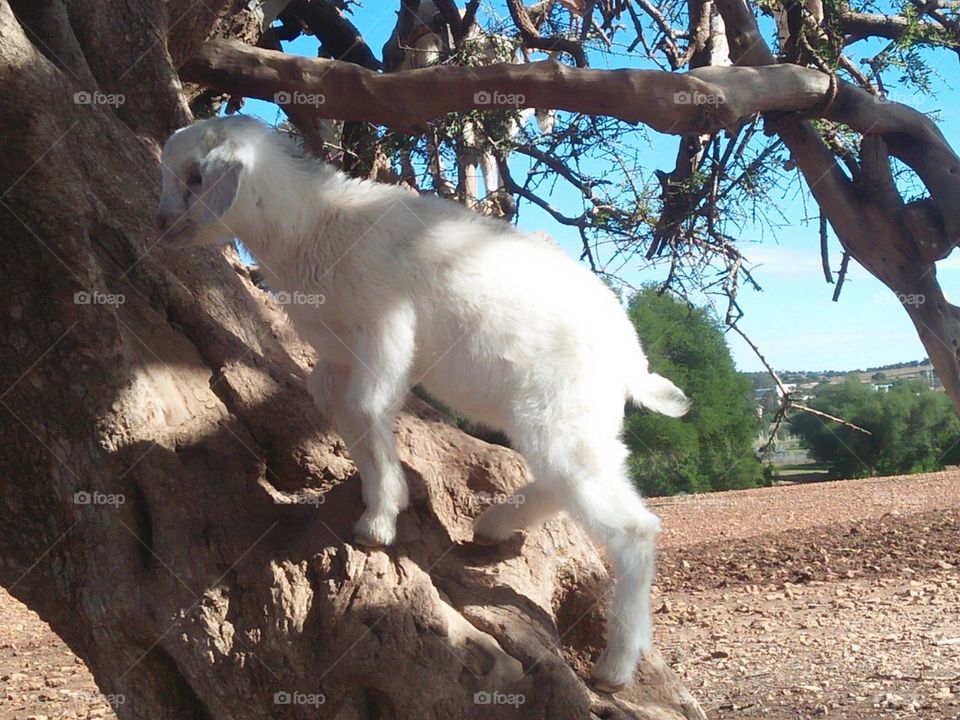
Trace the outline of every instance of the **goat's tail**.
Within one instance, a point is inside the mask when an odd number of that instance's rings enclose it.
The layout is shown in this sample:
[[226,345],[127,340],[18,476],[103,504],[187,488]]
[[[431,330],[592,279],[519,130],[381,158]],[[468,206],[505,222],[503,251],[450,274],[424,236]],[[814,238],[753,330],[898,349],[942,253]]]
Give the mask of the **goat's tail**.
[[679,417],[684,415],[690,407],[690,401],[683,392],[668,379],[658,374],[645,372],[630,378],[628,382],[628,396],[636,404],[665,415],[672,417]]

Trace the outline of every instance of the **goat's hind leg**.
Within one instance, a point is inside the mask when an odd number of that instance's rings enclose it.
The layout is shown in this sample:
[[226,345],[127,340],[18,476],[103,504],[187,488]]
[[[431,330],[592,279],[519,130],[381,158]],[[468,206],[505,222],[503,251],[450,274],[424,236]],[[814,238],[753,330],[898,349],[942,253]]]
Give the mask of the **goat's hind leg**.
[[342,424],[342,416],[349,377],[349,367],[320,359],[307,379],[307,389],[313,400],[314,404],[327,421],[339,432],[339,428]]
[[652,647],[653,634],[651,601],[650,597],[655,568],[655,540],[660,528],[659,519],[644,507],[637,496],[638,508],[625,510],[616,520],[623,526],[614,528],[601,523],[597,535],[606,537],[601,541],[607,550],[616,578],[616,586],[607,619],[607,644],[593,671],[594,684],[599,689],[609,692],[615,692],[631,684],[642,652]]
[[593,671],[594,684],[601,690],[615,692],[631,683],[642,652],[652,646],[652,620],[650,595],[654,574],[656,536],[660,528],[659,519],[645,507],[639,495],[626,477],[622,463],[616,459],[626,453],[619,444],[598,455],[598,459],[587,478],[570,478],[562,484],[566,509],[585,529],[595,542],[603,546],[607,552],[616,580],[614,595],[607,616],[607,644]]

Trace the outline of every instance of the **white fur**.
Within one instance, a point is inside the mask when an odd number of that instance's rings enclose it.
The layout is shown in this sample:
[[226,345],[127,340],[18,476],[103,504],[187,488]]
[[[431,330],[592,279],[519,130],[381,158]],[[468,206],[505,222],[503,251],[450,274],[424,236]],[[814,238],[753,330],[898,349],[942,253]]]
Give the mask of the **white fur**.
[[624,470],[627,450],[619,438],[626,399],[676,417],[686,411],[687,399],[670,381],[649,371],[633,327],[615,296],[598,278],[546,241],[442,199],[413,195],[398,187],[350,179],[319,161],[304,159],[293,141],[246,117],[208,119],[175,133],[163,149],[163,194],[158,207],[158,228],[166,245],[179,246],[228,241],[236,235],[257,256],[274,290],[326,296],[324,305],[288,305],[291,322],[320,355],[308,385],[314,399],[345,439],[360,472],[366,509],[355,528],[360,543],[386,545],[395,540],[397,515],[408,503],[407,489],[391,431],[397,410],[411,385],[417,383],[464,415],[505,431],[530,466],[536,481],[518,491],[525,501],[496,504],[476,520],[476,535],[499,541],[564,509],[607,549],[618,580],[608,622],[608,645],[595,671],[599,686],[613,688],[630,682],[642,650],[651,646],[650,592],[658,519],[645,507]]

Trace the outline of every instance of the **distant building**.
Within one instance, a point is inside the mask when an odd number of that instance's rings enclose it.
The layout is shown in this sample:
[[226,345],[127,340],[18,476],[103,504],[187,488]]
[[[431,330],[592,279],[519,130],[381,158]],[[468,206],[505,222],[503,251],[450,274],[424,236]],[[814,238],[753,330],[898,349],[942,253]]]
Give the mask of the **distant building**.
[[755,402],[760,403],[772,394],[776,394],[776,389],[772,387],[768,387],[766,388],[759,388],[755,390]]

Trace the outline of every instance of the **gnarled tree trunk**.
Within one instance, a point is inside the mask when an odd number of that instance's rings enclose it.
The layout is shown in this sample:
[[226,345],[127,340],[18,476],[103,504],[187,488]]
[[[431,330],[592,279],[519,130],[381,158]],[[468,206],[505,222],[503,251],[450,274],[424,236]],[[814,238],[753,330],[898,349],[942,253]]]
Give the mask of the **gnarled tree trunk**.
[[656,656],[644,665],[637,690],[614,698],[595,695],[582,680],[602,642],[602,616],[610,582],[594,549],[572,524],[559,518],[521,543],[491,550],[470,545],[470,519],[490,495],[522,484],[526,472],[516,454],[467,437],[413,400],[397,432],[412,491],[414,508],[402,515],[396,548],[369,551],[349,544],[350,525],[362,510],[358,479],[341,442],[324,428],[303,387],[311,352],[291,335],[279,308],[254,286],[234,256],[205,250],[165,254],[153,246],[152,213],[158,192],[157,143],[189,117],[175,69],[212,33],[242,37],[250,25],[240,0],[190,1],[0,0],[0,282],[0,431],[0,583],[40,614],[90,667],[104,692],[124,696],[120,718],[470,718],[702,717],[695,703]]

